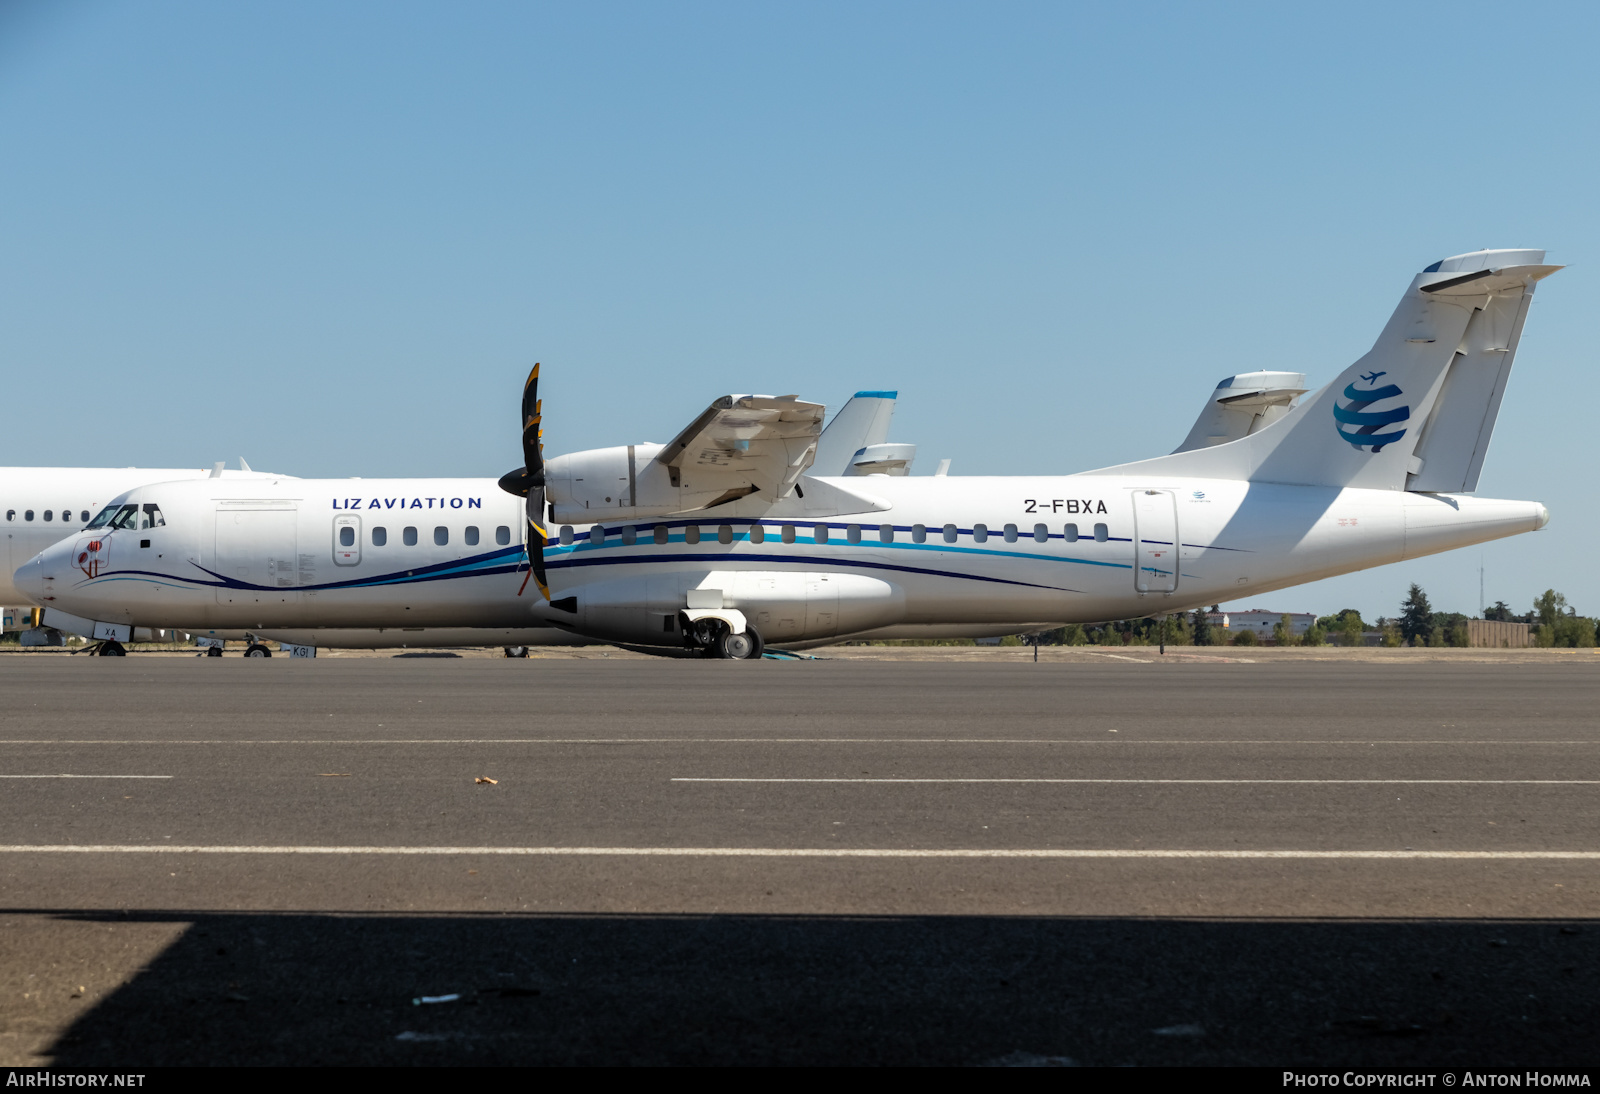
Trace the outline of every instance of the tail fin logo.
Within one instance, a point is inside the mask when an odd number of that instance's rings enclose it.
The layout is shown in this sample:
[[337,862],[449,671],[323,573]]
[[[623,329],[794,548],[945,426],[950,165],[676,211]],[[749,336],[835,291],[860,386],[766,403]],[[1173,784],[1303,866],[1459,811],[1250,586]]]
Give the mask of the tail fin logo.
[[1339,435],[1355,448],[1376,453],[1401,439],[1408,430],[1394,426],[1410,419],[1410,405],[1395,402],[1404,394],[1394,383],[1379,385],[1379,379],[1387,374],[1381,370],[1362,374],[1359,380],[1346,386],[1343,393],[1343,401],[1335,400],[1333,413]]

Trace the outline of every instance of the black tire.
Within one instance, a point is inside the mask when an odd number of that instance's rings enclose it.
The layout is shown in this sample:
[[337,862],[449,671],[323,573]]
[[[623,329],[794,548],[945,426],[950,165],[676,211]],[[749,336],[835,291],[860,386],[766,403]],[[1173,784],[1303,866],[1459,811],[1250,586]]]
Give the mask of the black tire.
[[504,655],[508,658],[528,658],[530,649],[526,646],[509,646],[504,648]]
[[223,656],[223,650],[219,647],[208,647],[206,656],[211,657],[219,657]]
[[751,631],[736,633],[729,630],[723,632],[716,641],[716,655],[722,658],[741,660],[754,659],[760,656],[761,642],[758,635]]
[[269,657],[272,655],[270,649],[264,645],[257,643],[253,643],[245,651],[245,656],[254,658]]
[[113,641],[107,641],[102,644],[98,652],[100,656],[122,657],[126,655],[126,650],[120,643]]

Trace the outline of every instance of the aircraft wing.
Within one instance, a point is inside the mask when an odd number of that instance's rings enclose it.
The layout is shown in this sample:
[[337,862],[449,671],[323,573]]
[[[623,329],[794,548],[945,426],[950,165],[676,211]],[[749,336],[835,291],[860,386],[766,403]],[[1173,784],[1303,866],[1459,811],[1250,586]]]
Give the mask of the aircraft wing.
[[716,400],[659,453],[657,460],[668,468],[674,484],[700,491],[718,487],[735,497],[760,491],[773,500],[787,496],[813,461],[825,411],[824,405],[799,400],[796,396],[728,395]]

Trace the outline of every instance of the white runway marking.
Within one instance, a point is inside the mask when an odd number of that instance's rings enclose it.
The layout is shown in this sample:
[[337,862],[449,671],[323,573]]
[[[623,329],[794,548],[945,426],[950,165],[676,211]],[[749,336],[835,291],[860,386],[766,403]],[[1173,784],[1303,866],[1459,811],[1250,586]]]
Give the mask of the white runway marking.
[[710,847],[567,847],[424,846],[190,845],[0,845],[0,854],[189,854],[434,856],[615,857],[882,858],[929,859],[1194,859],[1198,860],[1261,859],[1326,860],[1537,860],[1600,861],[1600,851],[1461,851],[1089,849],[963,849]]
[[172,779],[172,775],[90,775],[68,774],[33,774],[31,775],[0,775],[0,779]]
[[1476,779],[1226,779],[1030,778],[744,778],[674,777],[669,781],[691,783],[792,783],[815,784],[829,783],[964,784],[1044,784],[1223,785],[1557,785],[1600,785],[1600,780]]
[[1105,737],[1089,738],[990,738],[728,737],[706,738],[662,737],[595,738],[471,738],[181,739],[0,739],[0,748],[9,745],[203,745],[272,746],[297,745],[481,745],[662,744],[961,744],[990,745],[1085,745],[1110,746],[1155,745],[1209,746],[1230,745],[1315,747],[1320,746],[1377,746],[1497,745],[1600,746],[1600,738],[1535,740],[1458,738],[1454,739],[1233,739],[1200,740]]

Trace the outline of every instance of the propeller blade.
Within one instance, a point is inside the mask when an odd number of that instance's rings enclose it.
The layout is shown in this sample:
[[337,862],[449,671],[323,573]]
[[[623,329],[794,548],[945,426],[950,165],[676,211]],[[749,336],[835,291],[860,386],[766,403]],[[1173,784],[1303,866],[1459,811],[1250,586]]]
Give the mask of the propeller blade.
[[522,403],[523,434],[522,439],[525,470],[533,484],[542,485],[544,465],[542,450],[542,404],[537,395],[540,365],[535,363],[525,384]]
[[544,520],[545,492],[542,485],[530,491],[527,499],[528,531],[528,543],[527,547],[531,573],[541,593],[546,600],[550,600],[544,560],[544,549],[548,541],[548,535]]
[[[528,526],[527,549],[531,575],[546,600],[550,599],[544,560],[544,549],[549,541],[545,520],[546,499],[542,437],[542,404],[537,394],[540,365],[535,363],[525,384],[522,402],[522,438],[524,466],[505,475],[499,481],[500,488],[515,495],[525,497]],[[526,577],[518,596],[526,589]]]

